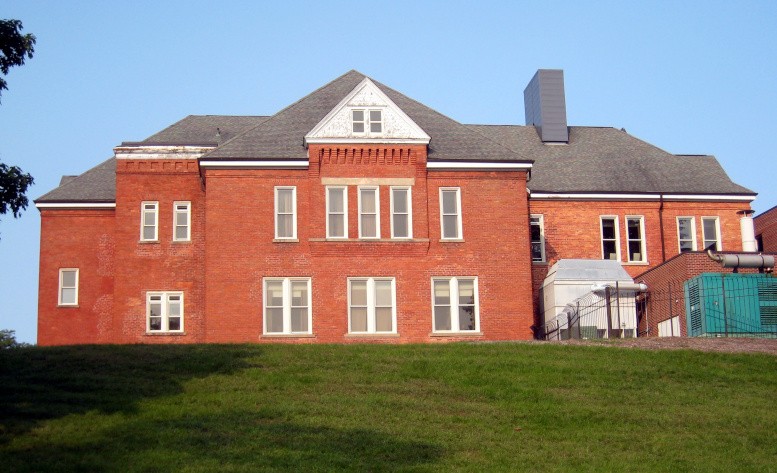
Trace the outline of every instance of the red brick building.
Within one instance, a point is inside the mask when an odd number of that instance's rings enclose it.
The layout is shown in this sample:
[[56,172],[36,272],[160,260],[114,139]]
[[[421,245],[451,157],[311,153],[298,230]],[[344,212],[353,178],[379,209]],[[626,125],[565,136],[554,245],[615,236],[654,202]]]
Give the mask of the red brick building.
[[758,245],[759,251],[767,253],[777,253],[777,206],[776,206],[760,214],[754,218],[755,235]]
[[641,273],[682,252],[713,246],[720,250],[742,250],[739,211],[749,209],[755,193],[732,182],[712,156],[675,156],[615,128],[567,127],[561,70],[540,70],[525,91],[527,125],[464,125],[352,70],[272,116],[189,116],[141,142],[122,142],[112,158],[78,176],[64,176],[60,186],[35,201],[42,218],[38,342],[43,345],[85,343],[293,342],[423,342],[453,340],[510,340],[531,338],[537,314],[537,290],[550,265],[560,258],[618,259],[632,276]]

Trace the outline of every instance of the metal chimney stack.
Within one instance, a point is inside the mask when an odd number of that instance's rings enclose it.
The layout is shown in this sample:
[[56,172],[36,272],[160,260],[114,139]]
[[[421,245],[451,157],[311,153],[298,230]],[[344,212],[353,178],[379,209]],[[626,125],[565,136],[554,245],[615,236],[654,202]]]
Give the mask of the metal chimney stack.
[[534,125],[538,129],[541,139],[544,143],[565,143],[569,141],[566,113],[563,72],[561,69],[539,69],[524,91],[524,98],[526,125]]

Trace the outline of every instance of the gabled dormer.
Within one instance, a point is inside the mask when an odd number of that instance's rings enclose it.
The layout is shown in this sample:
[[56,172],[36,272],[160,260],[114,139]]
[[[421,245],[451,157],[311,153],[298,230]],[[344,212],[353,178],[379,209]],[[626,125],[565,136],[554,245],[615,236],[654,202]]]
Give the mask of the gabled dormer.
[[368,78],[364,78],[346,97],[323,118],[305,137],[305,144],[348,143],[385,143],[408,144],[429,144],[430,136],[422,129]]

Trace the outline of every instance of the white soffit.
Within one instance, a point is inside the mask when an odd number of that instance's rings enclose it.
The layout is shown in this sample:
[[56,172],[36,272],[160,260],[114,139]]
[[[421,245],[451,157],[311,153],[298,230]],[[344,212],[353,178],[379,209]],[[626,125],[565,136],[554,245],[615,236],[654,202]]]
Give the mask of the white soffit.
[[[431,138],[367,77],[361,82],[305,136],[305,143],[392,143],[415,144],[428,144]],[[351,110],[355,109],[372,110],[382,110],[382,133],[353,133]]]

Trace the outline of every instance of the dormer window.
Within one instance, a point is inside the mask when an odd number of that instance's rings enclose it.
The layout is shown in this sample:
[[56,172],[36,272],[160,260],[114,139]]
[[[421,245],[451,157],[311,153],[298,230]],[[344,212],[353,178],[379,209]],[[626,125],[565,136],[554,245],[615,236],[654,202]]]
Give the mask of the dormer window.
[[356,110],[352,110],[352,130],[354,134],[382,134],[382,110],[370,110],[358,109]]

